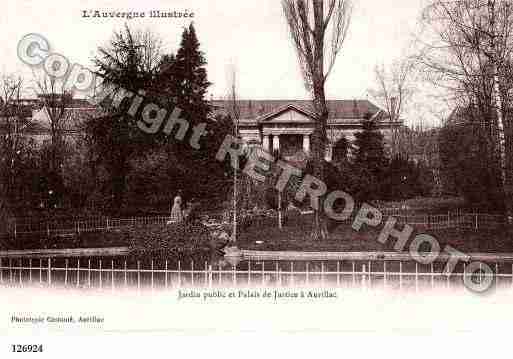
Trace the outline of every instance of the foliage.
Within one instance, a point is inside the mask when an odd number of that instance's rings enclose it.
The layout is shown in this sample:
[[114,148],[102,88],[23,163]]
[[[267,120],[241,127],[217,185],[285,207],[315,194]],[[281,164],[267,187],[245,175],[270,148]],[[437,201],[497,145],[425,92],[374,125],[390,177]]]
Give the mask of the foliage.
[[412,198],[418,196],[425,196],[429,195],[433,186],[432,173],[424,166],[422,162],[416,163],[412,160],[401,156],[396,156],[391,160],[387,169],[382,184],[382,190],[383,194],[382,199],[389,200],[402,200]]
[[443,128],[440,135],[440,151],[442,171],[446,177],[450,179],[456,192],[464,197],[468,206],[490,211],[504,209],[504,203],[501,189],[500,174],[494,154],[491,150],[486,128],[477,123],[468,123],[459,125],[448,125]]
[[[136,124],[142,114],[127,115],[128,103],[123,102],[118,110],[104,103],[103,113],[90,121],[88,127],[97,163],[104,167],[111,176],[106,183],[105,194],[111,201],[112,208],[117,211],[125,205],[135,204],[147,201],[158,204],[169,203],[179,189],[183,190],[186,199],[218,197],[228,181],[228,163],[220,163],[214,158],[226,134],[231,133],[232,123],[231,118],[220,116],[214,118],[210,113],[211,108],[205,96],[209,83],[207,79],[205,56],[201,50],[193,24],[183,31],[180,48],[176,54],[161,54],[158,36],[147,32],[135,32],[126,27],[124,31],[115,34],[108,48],[100,48],[96,61],[100,75],[104,78],[104,83],[133,91],[146,90],[143,106],[150,101],[166,109],[169,116],[177,106],[181,111],[179,116],[187,121],[189,126],[184,138],[175,141],[175,134],[166,134],[162,131],[152,135],[142,132]],[[206,132],[199,140],[199,148],[193,148],[191,140],[198,126],[206,126]],[[124,198],[130,198],[130,203]]]
[[388,163],[385,152],[383,135],[377,129],[375,121],[367,119],[362,123],[364,130],[355,134],[354,148],[355,148],[352,161],[354,174],[360,181],[354,190],[354,196],[360,201],[368,201],[378,199],[382,193],[382,184],[385,177],[386,170]]
[[196,222],[197,223],[180,223],[168,225],[154,226],[140,226],[131,228],[128,232],[128,237],[129,247],[133,255],[140,259],[150,258],[159,260],[171,258],[182,258],[192,256],[202,256],[206,258],[209,252],[210,234],[206,227]]
[[[101,103],[103,111],[98,115],[91,118],[86,124],[97,162],[105,166],[111,176],[109,195],[112,199],[111,208],[116,210],[122,207],[125,196],[128,175],[130,171],[130,159],[135,155],[154,143],[154,138],[140,131],[136,124],[140,117],[140,112],[134,116],[128,116],[129,102],[124,100],[117,109],[105,100]],[[134,32],[127,25],[123,31],[116,32],[110,42],[108,47],[99,48],[97,57],[93,60],[98,68],[97,73],[103,80],[102,86],[113,86],[117,91],[128,90],[135,92],[142,90],[148,91],[151,98],[160,59],[160,48],[158,38],[149,32]]]

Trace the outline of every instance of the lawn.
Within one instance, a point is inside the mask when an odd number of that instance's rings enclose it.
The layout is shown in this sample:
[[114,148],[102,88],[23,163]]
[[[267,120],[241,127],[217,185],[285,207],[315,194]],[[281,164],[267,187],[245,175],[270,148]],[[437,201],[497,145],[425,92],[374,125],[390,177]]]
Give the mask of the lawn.
[[[380,229],[364,228],[358,232],[351,228],[351,223],[343,223],[332,232],[330,239],[321,241],[315,241],[311,239],[312,219],[311,215],[292,218],[287,222],[282,230],[278,229],[276,218],[262,218],[254,220],[246,229],[241,226],[237,246],[242,249],[260,250],[323,251],[394,251],[395,239],[391,238],[387,243],[382,244],[377,241]],[[130,246],[130,237],[139,239],[153,237],[167,243],[176,242],[189,243],[182,238],[174,238],[182,235],[163,232],[170,240],[166,240],[161,236],[153,235],[157,227],[148,227],[148,229],[138,228],[139,233],[128,235],[126,231],[116,231],[88,233],[70,237],[38,238],[29,237],[20,238],[16,241],[0,240],[0,249],[54,249],[77,248],[96,248]],[[513,253],[513,241],[506,231],[484,232],[445,230],[441,231],[414,232],[414,234],[427,233],[437,238],[443,249],[448,244],[463,252],[482,252]],[[142,231],[147,234],[141,235]]]
[[[271,219],[263,223],[255,223],[248,227],[245,232],[241,234],[237,245],[242,249],[277,251],[287,250],[302,251],[394,251],[395,238],[391,238],[384,244],[377,241],[380,229],[364,228],[358,232],[351,228],[351,223],[343,223],[331,233],[330,239],[321,241],[312,240],[310,236],[312,225],[312,217],[302,217],[293,220],[281,230],[277,227],[277,221]],[[493,232],[479,232],[451,230],[432,231],[415,231],[413,236],[422,233],[430,234],[438,240],[442,249],[449,244],[461,252],[482,252],[513,253],[513,240],[504,230]],[[408,250],[408,244],[404,250]]]

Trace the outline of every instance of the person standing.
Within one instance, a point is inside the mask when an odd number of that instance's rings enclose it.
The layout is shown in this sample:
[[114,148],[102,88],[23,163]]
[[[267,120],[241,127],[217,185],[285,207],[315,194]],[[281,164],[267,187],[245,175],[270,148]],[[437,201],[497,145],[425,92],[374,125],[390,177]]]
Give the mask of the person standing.
[[184,217],[182,209],[182,192],[178,190],[178,193],[174,200],[173,206],[171,212],[171,218],[170,222],[176,223],[177,222],[182,222],[184,219]]

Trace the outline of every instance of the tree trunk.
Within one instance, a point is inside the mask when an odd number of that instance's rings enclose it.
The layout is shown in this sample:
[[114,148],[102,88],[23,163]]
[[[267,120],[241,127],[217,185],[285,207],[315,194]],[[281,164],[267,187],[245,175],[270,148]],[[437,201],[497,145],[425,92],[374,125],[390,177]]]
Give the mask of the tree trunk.
[[[317,86],[314,90],[314,106],[318,116],[312,136],[312,157],[313,175],[318,179],[324,181],[324,164],[326,152],[326,125],[328,117],[328,111],[325,98],[324,85],[322,86]],[[327,219],[324,214],[323,207],[323,198],[320,198],[315,213],[312,234],[312,238],[316,240],[328,238]]]
[[493,74],[493,104],[496,110],[497,147],[497,149],[499,160],[499,165],[501,177],[501,183],[503,188],[507,220],[510,225],[513,221],[513,205],[512,200],[513,198],[511,184],[511,174],[508,170],[508,159],[505,132],[502,95],[500,89],[500,81],[499,76],[497,48],[496,39],[497,35],[496,26],[496,12],[497,10],[495,1],[489,0],[488,3],[488,9],[490,16],[490,24],[492,31],[491,41]]

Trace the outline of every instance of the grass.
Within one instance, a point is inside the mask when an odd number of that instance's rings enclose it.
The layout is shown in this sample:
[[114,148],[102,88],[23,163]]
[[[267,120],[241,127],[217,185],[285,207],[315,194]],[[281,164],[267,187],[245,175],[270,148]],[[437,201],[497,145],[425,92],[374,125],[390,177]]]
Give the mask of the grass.
[[[312,228],[312,216],[302,216],[290,218],[282,230],[278,229],[276,219],[266,218],[256,219],[240,232],[237,244],[239,248],[255,250],[281,251],[285,250],[298,251],[394,251],[395,238],[391,238],[384,244],[377,241],[380,229],[365,228],[357,232],[351,228],[351,223],[343,223],[333,231],[330,239],[321,241],[314,241],[310,236]],[[147,252],[166,252],[172,254],[179,248],[187,248],[195,241],[188,235],[186,239],[183,231],[174,231],[166,226],[154,226],[146,228],[140,227],[130,231],[118,231],[87,233],[77,237],[33,238],[20,238],[16,241],[0,240],[0,249],[55,249],[78,248],[98,248],[124,246],[128,246],[143,255]],[[449,244],[461,252],[480,252],[513,253],[513,238],[503,230],[494,232],[465,232],[454,230],[421,232],[433,235],[439,242],[442,249]],[[204,237],[198,244],[206,241],[204,232],[192,237]],[[406,251],[410,247],[407,242]],[[257,241],[264,242],[259,245]]]
[[[248,227],[245,233],[241,234],[237,244],[240,248],[254,250],[281,251],[285,250],[296,251],[394,251],[395,238],[391,238],[384,244],[377,242],[381,227],[377,229],[363,228],[358,232],[351,228],[351,223],[343,223],[331,233],[330,239],[319,241],[313,240],[310,235],[312,228],[312,218],[302,217],[295,220],[287,225],[281,230],[277,228],[276,220],[269,220],[265,223],[256,223]],[[442,231],[430,231],[414,232],[410,240],[417,234],[424,233],[430,234],[438,240],[442,249],[449,245],[460,251],[469,253],[474,252],[482,252],[509,253],[513,252],[513,240],[504,231],[488,232],[466,232],[454,230],[444,230]],[[410,243],[409,241],[404,250],[408,250]],[[258,245],[257,241],[264,242]]]

